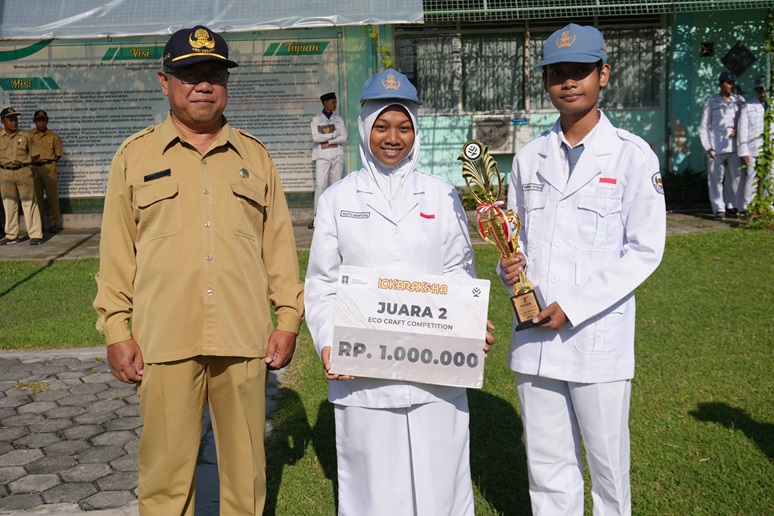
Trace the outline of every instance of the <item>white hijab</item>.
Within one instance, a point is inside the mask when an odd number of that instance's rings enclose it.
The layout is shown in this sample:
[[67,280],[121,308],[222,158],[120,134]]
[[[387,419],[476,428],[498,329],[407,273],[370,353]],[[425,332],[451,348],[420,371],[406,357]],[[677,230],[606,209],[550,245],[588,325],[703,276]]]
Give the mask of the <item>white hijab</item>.
[[[382,100],[364,100],[358,120],[360,142],[359,147],[360,155],[363,166],[371,176],[378,188],[391,208],[395,208],[398,204],[402,190],[411,174],[415,169],[419,160],[420,150],[420,140],[417,128],[417,106],[411,102],[393,99],[386,99]],[[407,157],[394,166],[387,166],[374,157],[370,149],[370,134],[377,117],[383,110],[392,105],[402,106],[408,112],[414,131],[414,142],[411,150]]]

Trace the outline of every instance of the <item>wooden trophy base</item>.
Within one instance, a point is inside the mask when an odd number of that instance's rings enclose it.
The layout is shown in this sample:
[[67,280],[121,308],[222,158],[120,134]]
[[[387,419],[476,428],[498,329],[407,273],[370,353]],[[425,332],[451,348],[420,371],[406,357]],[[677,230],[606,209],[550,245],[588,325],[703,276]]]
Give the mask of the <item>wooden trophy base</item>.
[[533,327],[542,325],[550,321],[550,316],[536,323],[532,322],[533,318],[542,310],[541,305],[535,291],[531,291],[520,293],[511,297],[512,303],[518,323],[515,328],[516,332]]

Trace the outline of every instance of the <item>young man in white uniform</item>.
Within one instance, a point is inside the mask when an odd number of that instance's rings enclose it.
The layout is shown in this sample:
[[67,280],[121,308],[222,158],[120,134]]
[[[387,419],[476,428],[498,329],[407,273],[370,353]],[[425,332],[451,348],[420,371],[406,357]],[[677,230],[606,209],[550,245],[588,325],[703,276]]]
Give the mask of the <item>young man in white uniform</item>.
[[[338,181],[342,178],[344,163],[344,144],[346,144],[348,135],[345,123],[341,117],[335,113],[337,106],[337,99],[334,92],[324,94],[320,97],[323,107],[323,111],[311,120],[311,128],[313,143],[312,158],[315,163],[314,192],[314,211],[316,215],[320,195],[332,184]],[[314,229],[314,221],[309,224],[309,229]]]
[[629,132],[615,128],[597,106],[598,94],[611,77],[602,34],[593,27],[571,24],[554,33],[545,43],[541,63],[544,87],[561,116],[552,128],[522,147],[513,161],[507,206],[518,213],[524,225],[519,237],[522,255],[499,263],[504,284],[513,285],[522,271],[540,288],[547,307],[532,320],[536,323],[550,316],[548,324],[512,333],[509,361],[515,375],[524,430],[533,514],[541,515],[583,514],[584,496],[581,433],[590,471],[595,515],[631,514],[629,471],[630,450],[628,422],[631,385],[634,369],[635,288],[655,270],[664,252],[666,219],[659,161],[646,142]]
[[735,215],[740,209],[738,202],[739,192],[741,187],[740,168],[741,163],[737,150],[736,136],[739,111],[745,100],[742,96],[734,92],[737,77],[729,71],[723,71],[719,77],[719,93],[708,100],[704,105],[700,129],[700,140],[709,158],[708,179],[709,195],[713,213],[717,219],[724,219],[728,208],[729,215]]

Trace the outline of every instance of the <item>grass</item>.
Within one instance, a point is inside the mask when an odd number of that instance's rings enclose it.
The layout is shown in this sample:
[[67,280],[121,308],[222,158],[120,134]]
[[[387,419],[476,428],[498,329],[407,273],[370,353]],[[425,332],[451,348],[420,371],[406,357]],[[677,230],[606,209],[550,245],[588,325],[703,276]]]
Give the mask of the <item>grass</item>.
[[[632,390],[632,493],[634,514],[744,515],[774,513],[774,339],[771,320],[774,307],[774,233],[732,230],[669,236],[664,261],[656,273],[637,290],[637,371]],[[293,364],[285,371],[272,433],[266,444],[268,459],[267,515],[335,515],[335,449],[332,405],[326,401],[326,384],[307,329],[303,326]],[[525,515],[530,513],[522,430],[513,377],[506,364],[511,311],[505,290],[494,275],[496,256],[489,247],[476,247],[478,274],[492,281],[490,312],[498,342],[487,360],[484,389],[469,391],[471,414],[471,462],[478,515]],[[91,304],[95,291],[96,259],[45,264],[0,261],[0,349],[24,349],[99,345]],[[307,252],[299,252],[302,271],[306,269]],[[587,488],[587,511],[590,515],[590,495]]]

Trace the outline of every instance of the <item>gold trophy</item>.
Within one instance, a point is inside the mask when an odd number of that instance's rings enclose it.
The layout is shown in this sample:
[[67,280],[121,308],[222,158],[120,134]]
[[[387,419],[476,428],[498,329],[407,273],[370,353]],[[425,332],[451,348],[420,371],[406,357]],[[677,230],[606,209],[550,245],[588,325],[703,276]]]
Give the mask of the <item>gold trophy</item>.
[[[505,201],[501,199],[502,189],[502,181],[496,161],[489,153],[489,147],[475,140],[470,140],[464,144],[462,154],[457,158],[463,162],[462,175],[471,194],[478,203],[477,211],[477,227],[483,240],[496,247],[502,257],[507,259],[516,257],[518,250],[518,235],[521,229],[521,218],[512,210],[503,211]],[[522,271],[514,287],[514,294],[511,299],[518,323],[515,329],[517,331],[544,324],[551,319],[546,318],[536,324],[531,321],[542,309],[542,305],[534,288]]]

